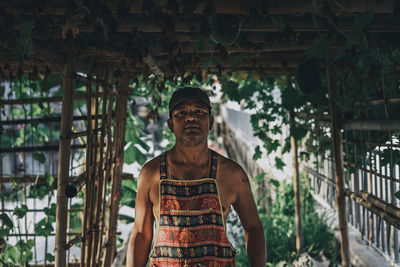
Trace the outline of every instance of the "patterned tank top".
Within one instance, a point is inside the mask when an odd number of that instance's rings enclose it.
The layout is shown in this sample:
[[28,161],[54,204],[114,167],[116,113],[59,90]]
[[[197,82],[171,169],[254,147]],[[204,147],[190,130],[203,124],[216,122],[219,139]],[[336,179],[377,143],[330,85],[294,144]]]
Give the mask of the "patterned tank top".
[[166,153],[162,154],[160,161],[160,219],[152,251],[150,254],[150,267],[228,267],[235,266],[235,251],[227,238],[225,224],[223,217],[221,202],[216,181],[217,163],[217,154],[211,150],[211,157],[209,177],[195,180],[178,180],[168,179],[167,168]]

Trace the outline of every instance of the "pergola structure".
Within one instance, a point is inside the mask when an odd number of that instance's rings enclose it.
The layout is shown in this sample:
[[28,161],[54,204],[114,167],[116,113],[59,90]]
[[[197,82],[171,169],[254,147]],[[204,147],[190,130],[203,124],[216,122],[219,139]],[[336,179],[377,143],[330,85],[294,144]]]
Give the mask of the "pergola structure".
[[[127,0],[111,1],[1,1],[0,6],[0,74],[3,82],[27,75],[33,79],[39,76],[47,77],[51,74],[63,74],[63,96],[50,98],[13,97],[9,99],[1,99],[1,106],[19,107],[24,104],[43,103],[62,103],[60,135],[58,146],[52,150],[58,151],[57,192],[56,266],[66,266],[66,252],[74,243],[81,241],[81,266],[109,266],[115,255],[115,240],[122,174],[123,150],[125,142],[125,125],[129,82],[139,76],[147,77],[153,74],[166,80],[176,77],[201,77],[208,74],[247,72],[259,75],[281,75],[294,74],[299,64],[306,59],[306,53],[321,35],[329,35],[338,31],[351,33],[356,25],[355,14],[366,14],[372,11],[375,15],[362,30],[363,34],[376,33],[381,37],[382,45],[389,43],[398,45],[400,4],[396,1],[289,1],[224,0],[218,1],[131,1]],[[321,70],[326,68],[330,99],[329,118],[318,118],[321,123],[329,123],[331,127],[336,176],[333,193],[337,194],[338,213],[340,223],[343,266],[349,266],[349,260],[345,195],[349,195],[360,204],[374,212],[373,205],[358,194],[358,189],[345,193],[342,152],[342,129],[349,131],[399,131],[399,124],[388,114],[386,122],[368,121],[367,117],[363,122],[347,122],[338,114],[334,99],[335,89],[335,77],[331,74],[333,66],[327,66],[321,60],[318,66]],[[82,231],[67,239],[67,223],[68,203],[64,191],[71,180],[78,189],[85,188],[84,222]],[[70,178],[71,149],[81,149],[86,156],[85,167],[80,177]],[[87,112],[80,119],[86,121],[86,129],[73,130],[73,103],[78,100],[85,101]],[[349,43],[345,36],[338,36],[327,48],[326,57],[333,57]],[[25,146],[0,149],[1,154],[45,150],[50,148]],[[382,98],[372,102],[360,100],[360,106],[385,105],[387,114],[387,105],[399,102],[399,98],[389,99]],[[75,81],[86,83],[86,93],[75,92]],[[390,181],[398,183],[398,178],[392,173],[386,175]],[[386,200],[382,205],[396,209],[391,200]],[[38,118],[32,117],[13,125],[29,123]],[[399,226],[398,217],[394,217],[395,222],[388,220],[391,225]],[[2,184],[12,181],[9,177],[1,177]],[[24,182],[32,182],[36,179],[23,176]],[[106,191],[106,183],[111,183],[111,192]],[[72,141],[79,138],[84,140],[79,144]]]

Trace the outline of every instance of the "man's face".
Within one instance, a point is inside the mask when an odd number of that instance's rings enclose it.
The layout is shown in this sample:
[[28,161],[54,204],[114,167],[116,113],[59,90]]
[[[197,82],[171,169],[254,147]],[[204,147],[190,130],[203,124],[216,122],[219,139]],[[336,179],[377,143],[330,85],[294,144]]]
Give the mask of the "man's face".
[[207,136],[213,122],[213,116],[210,116],[208,108],[204,103],[199,100],[195,99],[189,99],[184,101],[176,108],[171,112],[171,117],[168,121],[169,127],[176,137],[177,141],[182,143],[187,146],[192,146],[200,144],[207,141]]

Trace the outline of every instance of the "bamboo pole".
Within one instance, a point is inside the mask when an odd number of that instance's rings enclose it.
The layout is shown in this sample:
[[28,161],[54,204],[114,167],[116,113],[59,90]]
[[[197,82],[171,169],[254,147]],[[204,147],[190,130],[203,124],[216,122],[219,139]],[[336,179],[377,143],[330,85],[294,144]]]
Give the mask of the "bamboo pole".
[[359,194],[352,192],[348,191],[344,194],[356,202],[364,207],[365,207],[370,210],[374,213],[378,215],[380,219],[386,220],[388,223],[396,227],[396,228],[400,228],[400,222],[399,217],[387,211],[382,209],[373,202],[369,200],[365,200],[363,196],[360,196]]
[[342,145],[340,127],[340,123],[338,113],[338,108],[335,102],[336,80],[335,73],[331,66],[327,68],[327,73],[329,96],[329,102],[332,119],[332,135],[334,152],[335,164],[336,188],[336,202],[338,214],[339,227],[340,235],[341,251],[342,265],[345,267],[351,267],[350,258],[349,242],[348,231],[348,225],[347,220],[345,196],[344,191],[344,181],[343,160]]
[[117,227],[117,223],[119,207],[122,169],[123,165],[125,135],[127,102],[128,80],[127,74],[126,72],[121,85],[119,93],[117,97],[116,107],[115,130],[116,128],[114,147],[115,154],[114,161],[114,168],[111,193],[110,200],[109,211],[108,226],[106,234],[106,240],[104,249],[102,266],[106,267],[110,266],[115,254],[115,236]]
[[[301,208],[301,199],[299,171],[298,158],[298,145],[296,139],[291,132],[290,139],[291,141],[292,159],[294,171],[294,187],[295,209],[295,213],[296,235],[296,251],[299,253],[303,250],[303,235],[302,231]],[[295,117],[294,112],[292,109],[290,112],[290,123],[291,131],[293,131],[295,126]]]
[[[107,120],[106,119],[106,113],[108,96],[107,94],[108,90],[108,86],[104,86],[103,88],[102,111],[101,125],[100,128],[100,144],[102,144],[100,148],[100,157],[98,169],[98,176],[99,178],[97,182],[98,194],[95,215],[96,220],[96,224],[99,228],[100,234],[100,238],[96,242],[96,250],[94,254],[95,259],[98,266],[101,259],[101,248],[103,236],[103,216],[104,212],[102,204],[106,201],[106,183],[104,183],[105,179],[105,166],[107,162],[107,158],[105,157],[106,151],[106,147],[102,145],[105,143],[106,129]],[[107,65],[104,70],[104,81],[108,82],[109,71]]]
[[392,216],[397,217],[397,218],[400,222],[400,208],[397,207],[387,202],[382,200],[371,194],[365,191],[359,191],[358,193],[364,200],[369,202],[388,213]]
[[[87,212],[90,206],[89,193],[91,189],[89,181],[90,181],[91,165],[92,141],[92,136],[93,132],[92,131],[91,117],[92,115],[91,111],[92,93],[92,80],[88,78],[87,83],[86,94],[87,116],[87,132],[86,155],[86,188],[84,192],[84,209],[85,211],[82,226],[82,235],[81,258],[80,267],[84,267],[86,260],[87,238],[88,236],[87,225],[89,213]],[[89,71],[88,76],[92,77],[93,60],[91,58],[89,66]]]
[[66,187],[65,194],[68,198],[72,198],[76,196],[79,191],[85,186],[86,182],[86,170],[85,172],[81,174],[71,183]]
[[68,183],[71,145],[71,139],[70,134],[72,129],[74,82],[74,75],[75,63],[72,58],[65,66],[65,72],[64,74],[63,89],[62,116],[60,133],[59,154],[58,169],[57,192],[56,224],[56,245],[55,258],[56,266],[61,267],[66,266],[66,252],[63,246],[66,244],[67,218],[67,198],[64,193]]
[[[101,145],[98,150],[97,146],[101,141],[98,134],[96,132],[95,139],[94,156],[92,165],[94,174],[92,186],[95,189],[92,196],[91,219],[90,222],[92,229],[91,246],[90,250],[88,254],[88,260],[89,266],[96,266],[96,260],[98,245],[99,235],[101,235],[101,229],[98,228],[98,202],[100,197],[99,180],[101,175],[103,146]],[[100,83],[96,82],[95,96],[95,101],[94,110],[95,114],[94,129],[97,129],[99,125],[99,95]],[[103,69],[103,65],[97,64],[96,69],[96,77],[100,77],[100,73]]]
[[[103,181],[103,192],[107,193],[106,192],[107,183],[110,182],[112,174],[112,160],[115,154],[113,150],[115,139],[112,138],[112,123],[113,115],[112,117],[113,104],[115,100],[113,95],[110,94],[109,97],[107,111],[108,109],[106,123],[105,127],[107,139],[106,144],[106,149],[105,172],[105,178]],[[101,218],[100,225],[101,229],[105,229],[102,227],[107,224],[105,223],[106,217],[106,199],[104,199],[102,203],[102,207],[100,216]],[[106,242],[105,238],[101,238],[99,244],[100,248],[103,249],[103,242]],[[111,71],[110,80],[112,84],[114,82],[114,78],[113,71]],[[102,263],[102,259],[100,259],[100,265],[101,267]],[[100,255],[101,258],[104,255]]]

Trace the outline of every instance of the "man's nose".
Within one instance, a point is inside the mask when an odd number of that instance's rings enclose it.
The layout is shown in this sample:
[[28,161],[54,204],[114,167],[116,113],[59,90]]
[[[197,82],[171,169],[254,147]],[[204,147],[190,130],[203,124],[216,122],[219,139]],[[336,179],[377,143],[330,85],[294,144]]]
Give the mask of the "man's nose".
[[187,117],[186,115],[186,120],[189,121],[193,121],[198,119],[195,113],[196,112],[188,112]]

